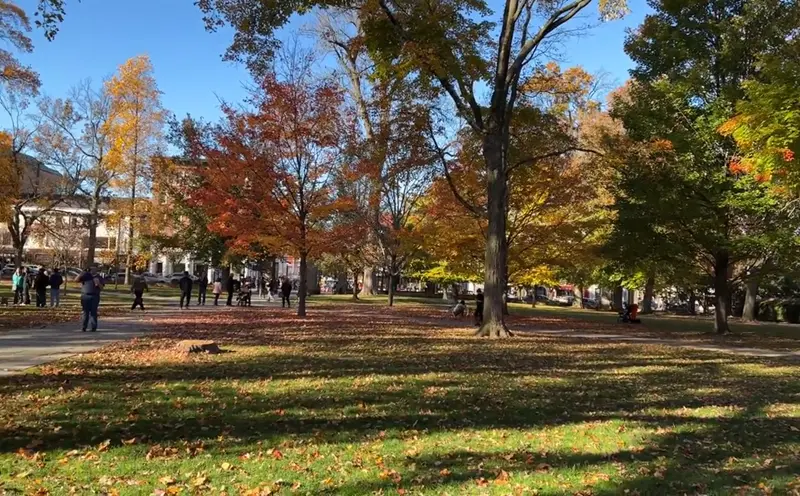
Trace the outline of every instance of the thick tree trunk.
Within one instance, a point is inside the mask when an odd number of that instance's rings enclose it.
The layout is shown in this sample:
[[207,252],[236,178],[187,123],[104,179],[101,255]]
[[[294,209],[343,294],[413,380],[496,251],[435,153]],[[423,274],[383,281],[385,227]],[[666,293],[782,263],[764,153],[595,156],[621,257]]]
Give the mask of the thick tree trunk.
[[334,294],[342,295],[347,293],[347,272],[340,272],[337,276],[337,280],[334,289]]
[[689,294],[689,300],[687,308],[688,313],[691,315],[696,315],[695,296],[694,291],[690,291]]
[[300,282],[298,292],[298,308],[297,315],[301,317],[306,316],[306,298],[308,282],[307,265],[307,253],[301,251],[300,258]]
[[507,183],[502,136],[498,133],[487,136],[484,140],[483,153],[487,168],[488,220],[485,260],[485,282],[484,321],[477,335],[493,338],[509,337],[511,334],[505,324],[504,317],[504,295],[506,284],[506,243]]
[[757,317],[757,298],[759,282],[757,278],[754,277],[747,280],[745,298],[742,316],[742,321],[754,321]]
[[646,281],[644,295],[642,305],[642,314],[649,314],[653,313],[653,303],[655,280],[655,276],[651,274]]
[[721,251],[715,255],[714,279],[715,301],[715,316],[714,325],[715,331],[719,334],[725,334],[730,332],[728,323],[729,287],[728,280],[729,256],[726,251]]
[[572,307],[579,308],[584,308],[583,297],[583,286],[573,286],[573,298]]
[[358,293],[359,295],[358,281],[359,283],[358,275],[359,277],[359,271],[353,271],[353,276],[354,278],[352,292],[352,296],[353,300],[358,300],[359,298]]
[[366,267],[364,270],[362,279],[362,287],[360,292],[360,296],[370,296],[375,294],[374,283],[374,269],[370,267]]
[[613,300],[612,304],[615,311],[622,311],[623,305],[623,287],[619,285],[615,287],[613,295]]
[[25,243],[21,241],[16,239],[12,239],[15,251],[15,268],[21,268],[23,259],[24,251],[24,245]]

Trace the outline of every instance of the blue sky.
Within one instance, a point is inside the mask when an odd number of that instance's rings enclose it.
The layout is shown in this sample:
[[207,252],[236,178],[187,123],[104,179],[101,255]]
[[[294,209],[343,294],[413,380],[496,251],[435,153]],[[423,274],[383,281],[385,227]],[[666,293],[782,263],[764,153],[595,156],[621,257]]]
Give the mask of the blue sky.
[[[98,84],[128,58],[145,53],[151,57],[165,108],[180,116],[190,113],[194,116],[214,120],[219,116],[219,97],[232,102],[241,100],[245,93],[241,86],[250,79],[243,66],[221,61],[221,56],[230,40],[230,32],[211,33],[205,32],[200,13],[191,0],[81,0],[69,0],[67,17],[55,41],[47,43],[39,29],[34,32],[35,52],[21,57],[24,62],[31,65],[40,73],[43,84],[42,93],[54,97],[65,96],[69,88],[82,79],[90,78]],[[616,83],[623,83],[632,64],[622,50],[626,27],[638,26],[646,13],[645,0],[631,0],[631,14],[621,21],[602,24],[586,35],[569,41],[564,48],[564,63],[568,65],[579,64],[593,72],[602,70],[608,72]],[[36,0],[20,0],[19,4],[30,13],[35,9]],[[586,20],[595,21],[596,6],[592,6]],[[292,26],[299,27],[303,21],[297,21]]]

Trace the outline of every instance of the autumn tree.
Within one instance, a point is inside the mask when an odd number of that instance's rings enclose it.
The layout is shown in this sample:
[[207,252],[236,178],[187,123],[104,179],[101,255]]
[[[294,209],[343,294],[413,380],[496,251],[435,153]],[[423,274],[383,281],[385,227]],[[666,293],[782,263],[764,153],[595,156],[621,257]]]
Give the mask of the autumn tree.
[[88,240],[87,245],[87,262],[94,263],[97,245],[97,229],[102,219],[104,203],[108,203],[112,182],[118,173],[117,167],[108,157],[111,148],[114,144],[111,140],[111,102],[105,87],[97,89],[87,80],[76,85],[65,99],[44,98],[38,103],[43,120],[36,146],[39,155],[49,163],[57,167],[76,185],[78,197],[90,211],[87,217]]
[[[438,89],[451,100],[457,114],[479,136],[486,175],[488,232],[485,256],[486,315],[483,334],[494,337],[508,336],[503,317],[503,294],[506,283],[506,257],[504,241],[506,235],[508,162],[506,156],[521,79],[542,45],[547,43],[558,29],[574,18],[590,4],[592,0],[576,0],[563,3],[539,2],[532,0],[506,0],[500,13],[493,12],[485,1],[455,0],[443,4],[417,1],[403,2],[378,0],[353,2],[345,5],[357,14],[364,32],[363,40],[380,67],[403,67],[416,72],[429,87]],[[273,33],[297,11],[303,12],[313,7],[327,8],[344,7],[340,1],[322,0],[290,4],[269,1],[241,2],[234,0],[201,0],[197,3],[205,14],[207,26],[214,30],[227,24],[238,32],[225,58],[245,61],[255,73],[267,68],[276,44]],[[599,3],[604,18],[619,17],[625,8],[623,0],[605,0]],[[489,98],[484,101],[478,96],[477,83],[487,85]],[[486,20],[496,14],[495,22]]]
[[129,283],[134,254],[134,243],[136,227],[144,214],[142,197],[148,192],[152,178],[151,158],[159,154],[164,122],[164,113],[161,106],[159,90],[154,76],[152,64],[147,56],[137,56],[127,61],[119,67],[118,73],[105,83],[105,89],[110,100],[110,119],[107,124],[108,136],[113,144],[108,153],[106,158],[115,174],[114,186],[121,194],[126,196],[124,210],[127,224],[126,271],[125,284]]
[[230,239],[232,249],[245,249],[254,244],[271,248],[276,252],[290,252],[300,257],[299,317],[306,315],[307,277],[309,260],[325,251],[327,246],[335,245],[337,236],[332,217],[346,205],[334,193],[333,183],[339,163],[342,99],[340,89],[328,82],[313,79],[308,61],[297,59],[288,73],[290,79],[283,80],[274,75],[267,75],[251,96],[248,109],[224,108],[226,119],[215,133],[213,142],[199,147],[195,152],[208,163],[204,168],[205,180],[209,187],[197,192],[197,199],[204,205],[212,219],[211,229]]
[[2,190],[0,197],[3,209],[2,220],[6,222],[15,252],[15,261],[18,267],[22,264],[25,246],[40,219],[49,215],[63,202],[63,198],[72,192],[71,184],[55,171],[47,167],[40,161],[28,154],[37,138],[40,124],[38,116],[28,114],[28,101],[26,96],[9,90],[0,94],[0,106],[7,113],[9,125],[8,129],[0,133],[0,171]]
[[[502,241],[508,256],[504,281],[527,286],[553,279],[557,271],[565,269],[584,254],[593,237],[606,222],[600,177],[593,159],[597,154],[596,150],[582,145],[582,120],[597,110],[593,96],[594,78],[578,67],[563,71],[555,64],[549,64],[535,72],[524,84],[515,122],[510,131],[512,137],[506,154],[509,165],[506,234]],[[444,176],[432,190],[435,199],[429,200],[431,222],[440,226],[431,237],[435,242],[450,244],[451,248],[440,247],[432,251],[452,254],[456,257],[445,260],[449,266],[460,272],[483,271],[483,264],[474,257],[483,252],[489,236],[487,195],[483,183],[485,171],[483,167],[482,142],[471,129],[463,129],[449,151],[439,144],[435,131],[430,129],[430,138],[437,148]]]
[[793,4],[774,0],[751,2],[736,0],[717,0],[687,4],[659,1],[650,2],[655,13],[648,15],[640,29],[630,34],[625,48],[636,64],[629,94],[615,103],[614,115],[623,121],[627,135],[638,143],[661,142],[664,160],[626,169],[625,196],[631,205],[643,214],[683,257],[686,263],[698,263],[713,277],[715,296],[715,329],[720,333],[728,332],[731,272],[745,260],[754,258],[751,240],[765,232],[760,228],[773,224],[764,217],[781,213],[761,183],[741,176],[736,169],[740,152],[733,140],[718,134],[717,129],[731,117],[735,104],[745,97],[742,83],[756,74],[758,56],[783,44],[795,27],[787,11],[798,8]]

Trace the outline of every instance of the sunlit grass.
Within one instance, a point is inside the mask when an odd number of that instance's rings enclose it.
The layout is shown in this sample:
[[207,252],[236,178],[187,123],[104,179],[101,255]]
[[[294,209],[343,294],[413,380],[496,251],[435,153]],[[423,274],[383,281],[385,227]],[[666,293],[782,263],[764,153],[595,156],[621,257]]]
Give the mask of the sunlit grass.
[[[291,494],[581,494],[585,495],[650,494],[788,494],[796,486],[800,455],[798,367],[791,362],[771,361],[663,347],[522,336],[509,341],[491,342],[470,337],[470,331],[434,328],[377,307],[336,305],[317,307],[308,320],[275,310],[226,311],[218,315],[199,314],[158,322],[159,333],[41,368],[31,374],[0,380],[0,491],[24,494]],[[186,357],[173,349],[176,340],[190,338],[216,339],[230,353]]]

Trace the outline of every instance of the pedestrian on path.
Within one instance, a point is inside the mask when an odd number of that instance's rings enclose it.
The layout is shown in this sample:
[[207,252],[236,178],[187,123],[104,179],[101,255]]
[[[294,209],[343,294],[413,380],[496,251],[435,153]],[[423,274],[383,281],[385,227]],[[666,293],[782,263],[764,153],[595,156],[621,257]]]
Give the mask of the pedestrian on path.
[[183,309],[184,307],[184,301],[185,299],[186,308],[188,309],[190,305],[191,301],[191,296],[193,281],[189,275],[188,271],[184,271],[184,275],[179,281],[179,285],[181,292],[180,308]]
[[204,274],[198,283],[198,300],[196,304],[205,306],[207,289],[209,284],[208,278],[206,274]]
[[24,281],[25,277],[24,272],[22,268],[17,268],[12,277],[12,287],[14,294],[14,305],[20,305],[24,304]]
[[58,268],[54,268],[53,272],[50,276],[49,282],[51,290],[50,291],[51,300],[50,305],[52,307],[60,307],[60,288],[64,281],[62,276]]
[[145,310],[143,303],[143,293],[150,290],[145,279],[141,276],[136,276],[133,281],[131,285],[131,291],[134,295],[134,300],[131,309],[132,312],[138,305],[143,313]]
[[34,284],[33,285],[36,292],[36,308],[46,308],[46,291],[49,284],[49,278],[44,268],[40,268],[34,280]]
[[221,278],[217,278],[213,285],[212,292],[214,296],[214,306],[218,306],[218,301],[222,292],[222,282]]
[[290,297],[292,289],[292,284],[287,277],[283,283],[281,287],[282,299],[282,309],[284,306],[291,309],[290,301]]
[[234,278],[232,274],[230,274],[226,282],[227,299],[226,306],[232,306],[233,302],[233,296],[235,288],[235,282]]
[[482,325],[483,321],[484,311],[484,296],[482,290],[478,288],[475,299],[476,305],[474,316],[475,318],[475,325]]
[[76,277],[76,282],[81,283],[81,303],[83,314],[82,332],[86,332],[88,327],[91,326],[91,331],[96,332],[98,325],[99,291],[100,293],[99,279],[96,275],[96,268],[87,268],[83,273]]

